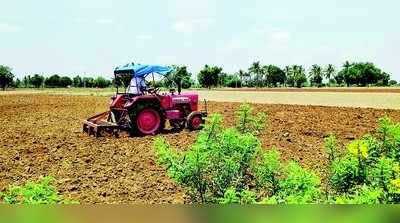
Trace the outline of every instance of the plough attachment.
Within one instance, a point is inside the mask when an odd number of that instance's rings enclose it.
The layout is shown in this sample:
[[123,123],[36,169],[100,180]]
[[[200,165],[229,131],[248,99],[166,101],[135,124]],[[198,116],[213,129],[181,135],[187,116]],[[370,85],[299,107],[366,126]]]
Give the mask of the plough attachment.
[[93,135],[97,137],[101,136],[101,133],[105,132],[109,134],[114,135],[118,137],[119,128],[120,128],[118,124],[113,122],[111,122],[111,113],[112,112],[108,111],[96,115],[86,120],[84,120],[83,125],[83,132],[85,132],[90,135]]

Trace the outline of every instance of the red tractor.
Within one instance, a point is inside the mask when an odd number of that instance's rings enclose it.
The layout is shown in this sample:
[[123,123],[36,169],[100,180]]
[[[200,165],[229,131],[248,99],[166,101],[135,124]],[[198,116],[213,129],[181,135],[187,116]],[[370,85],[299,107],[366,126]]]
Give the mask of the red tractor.
[[110,110],[92,117],[84,121],[82,130],[90,135],[100,136],[103,131],[118,136],[119,129],[127,131],[132,135],[153,135],[157,134],[165,128],[165,124],[168,119],[171,128],[179,130],[186,128],[190,130],[197,130],[201,128],[204,123],[204,119],[207,115],[207,106],[205,100],[205,111],[199,111],[199,98],[197,93],[181,93],[181,87],[179,82],[177,94],[174,89],[170,89],[170,93],[160,93],[159,88],[148,88],[145,83],[145,76],[156,73],[164,76],[173,71],[171,68],[159,66],[129,64],[124,66],[117,67],[114,72],[116,82],[123,80],[129,80],[130,82],[128,86],[123,93],[118,92],[111,99]]

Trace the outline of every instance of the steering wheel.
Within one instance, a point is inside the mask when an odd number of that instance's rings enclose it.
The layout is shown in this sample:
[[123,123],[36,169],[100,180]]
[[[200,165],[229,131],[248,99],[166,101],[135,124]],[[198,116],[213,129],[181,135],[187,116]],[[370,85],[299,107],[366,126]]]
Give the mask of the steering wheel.
[[158,87],[154,87],[156,88],[149,88],[148,91],[150,94],[158,94],[160,90],[160,88]]

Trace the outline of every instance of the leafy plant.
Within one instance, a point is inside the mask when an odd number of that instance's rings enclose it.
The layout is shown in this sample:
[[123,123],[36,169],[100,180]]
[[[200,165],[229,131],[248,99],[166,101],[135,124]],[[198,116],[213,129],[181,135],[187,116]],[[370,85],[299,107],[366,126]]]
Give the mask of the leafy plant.
[[330,180],[330,182],[333,188],[338,192],[347,192],[349,189],[358,184],[359,180],[358,164],[358,160],[355,157],[347,155],[344,158],[335,160],[332,164],[331,170],[332,174]]
[[381,157],[378,161],[371,169],[369,172],[369,182],[374,186],[381,188],[386,192],[387,192],[389,188],[387,187],[389,186],[394,175],[394,171],[395,165],[399,165],[393,159],[385,157]]
[[75,201],[70,201],[65,199],[61,196],[58,193],[54,186],[50,185],[53,181],[53,177],[42,177],[37,183],[28,181],[24,186],[15,186],[13,185],[8,188],[4,193],[0,193],[0,198],[2,198],[3,202],[7,204],[58,204],[62,203],[67,204],[79,203]]
[[241,200],[240,199],[241,204],[255,204],[256,202],[256,193],[252,192],[254,191],[246,190],[242,190],[240,194]]
[[281,180],[279,185],[280,189],[278,195],[280,197],[287,203],[292,204],[315,203],[320,199],[321,190],[320,189],[320,181],[319,177],[303,168],[297,163],[293,161],[288,163],[285,169],[285,178]]
[[280,160],[280,155],[279,151],[275,148],[263,153],[260,161],[253,167],[257,185],[260,188],[265,188],[269,189],[270,194],[274,195],[279,188],[279,179],[278,179],[282,166]]
[[367,164],[371,164],[376,163],[383,154],[383,145],[381,141],[370,135],[364,135],[366,136],[362,137],[362,140],[367,148],[368,152],[368,155]]
[[400,200],[400,186],[399,174],[400,170],[399,165],[399,154],[398,154],[400,142],[400,125],[391,121],[387,116],[379,120],[378,132],[377,137],[369,135],[364,136],[361,140],[354,140],[347,145],[348,152],[344,157],[336,159],[333,163],[331,170],[332,174],[330,180],[333,188],[339,193],[346,193],[343,195],[339,195],[338,201],[350,203],[398,203]]
[[328,155],[328,159],[330,164],[339,156],[338,149],[337,140],[335,136],[336,135],[330,134],[327,138],[326,137],[324,141],[325,143],[325,150]]
[[222,204],[238,204],[240,201],[240,197],[239,199],[238,193],[237,193],[235,188],[228,188],[225,192],[223,197],[219,199],[219,203]]
[[253,192],[249,190],[244,190],[240,192],[236,191],[236,189],[234,188],[228,188],[225,192],[223,197],[219,199],[218,199],[220,204],[255,204],[256,202],[256,194]]
[[399,155],[396,151],[400,150],[400,125],[385,118],[381,119],[376,136],[368,135],[347,144],[345,153],[341,155],[336,137],[331,135],[325,139],[325,146],[330,166],[329,180],[325,186],[326,197],[322,196],[320,178],[312,172],[301,167],[298,163],[291,161],[287,164],[281,163],[279,151],[275,148],[267,151],[262,151],[260,141],[254,136],[261,132],[261,120],[252,115],[252,108],[247,104],[243,104],[237,112],[237,124],[235,128],[223,128],[221,115],[210,115],[204,128],[198,135],[197,141],[186,152],[175,152],[164,139],[158,138],[155,142],[155,150],[158,158],[157,162],[167,168],[169,175],[178,183],[187,188],[193,202],[232,204],[278,204],[282,203],[291,204],[323,203],[356,204],[400,203],[400,172]]
[[336,199],[334,203],[339,204],[377,204],[381,203],[381,198],[383,194],[381,189],[377,188],[369,187],[365,185],[362,186],[357,188],[353,194],[346,194],[336,197]]
[[0,87],[4,92],[7,87],[8,86],[12,83],[14,76],[12,73],[12,69],[10,67],[2,65],[0,65]]
[[247,103],[242,103],[236,113],[236,128],[239,132],[244,133],[250,133],[254,135],[258,135],[266,128],[267,114],[265,113],[259,113],[255,116],[251,113],[253,113],[253,108]]
[[232,187],[243,190],[249,178],[248,173],[251,162],[260,149],[260,143],[258,139],[250,134],[242,134],[233,128],[223,129],[221,125],[222,119],[220,115],[211,115],[203,130],[199,134],[196,143],[188,150],[184,153],[175,153],[163,139],[156,139],[155,144],[156,154],[158,158],[158,162],[166,167],[170,176],[179,183],[187,187],[193,196],[191,201],[210,202],[216,202],[216,198],[224,196],[227,188]]
[[396,158],[398,161],[400,158],[400,123],[395,123],[390,120],[387,116],[383,117],[384,118],[379,119],[379,124],[378,129],[379,137],[382,142],[382,147],[383,153],[390,157]]

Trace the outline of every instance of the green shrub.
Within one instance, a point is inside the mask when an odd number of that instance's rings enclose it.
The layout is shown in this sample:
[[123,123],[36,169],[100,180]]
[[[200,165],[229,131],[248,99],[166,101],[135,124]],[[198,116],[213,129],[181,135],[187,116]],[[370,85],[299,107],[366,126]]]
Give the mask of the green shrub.
[[389,188],[388,188],[395,173],[394,171],[395,165],[399,165],[393,159],[385,157],[381,157],[378,161],[369,171],[368,175],[369,181],[371,185],[376,187],[381,188],[386,192],[387,192]]
[[207,172],[206,174],[208,164],[207,159],[207,153],[201,152],[199,148],[194,148],[183,155],[184,154],[179,154],[173,151],[167,143],[162,138],[158,138],[155,142],[156,153],[158,157],[158,162],[166,167],[168,171],[169,176],[177,182],[189,188],[189,193],[194,201],[200,200],[201,202],[205,202],[206,197],[207,181]]
[[368,145],[367,141],[363,140],[354,140],[347,145],[348,154],[341,158],[336,159],[332,164],[331,169],[331,179],[332,187],[338,192],[346,192],[354,186],[363,184],[366,180],[367,176],[367,161],[369,157],[368,150]]
[[325,146],[325,150],[328,155],[328,158],[330,165],[339,155],[337,141],[335,135],[331,134],[324,140]]
[[304,169],[297,163],[293,161],[288,163],[285,169],[285,178],[281,180],[279,185],[280,189],[278,195],[281,198],[287,203],[291,204],[295,204],[314,203],[319,201],[321,193],[320,186],[320,179],[315,174]]
[[333,162],[331,169],[332,174],[330,180],[330,182],[333,188],[338,192],[346,192],[354,186],[358,184],[359,180],[358,169],[358,161],[355,157],[347,155],[347,156],[341,159],[338,159]]
[[282,167],[280,160],[280,155],[279,151],[275,148],[263,153],[261,159],[253,168],[254,173],[256,180],[257,187],[262,189],[266,188],[271,195],[275,194],[279,188],[278,179]]
[[240,203],[240,199],[237,192],[235,188],[228,188],[225,192],[223,198],[220,198],[219,201],[220,204],[238,204]]
[[253,109],[249,104],[245,103],[241,104],[239,108],[236,112],[236,128],[242,133],[250,133],[254,135],[258,135],[266,128],[267,114],[265,113],[259,113],[258,112],[256,116],[253,115]]
[[61,196],[58,193],[54,186],[50,185],[53,181],[53,177],[42,177],[37,183],[28,181],[24,186],[10,186],[4,193],[0,193],[0,197],[4,203],[9,204],[67,204],[78,203],[78,202],[66,200]]
[[255,204],[256,202],[256,194],[253,192],[249,190],[244,190],[240,192],[237,192],[235,188],[228,188],[225,192],[223,197],[219,199],[218,200],[220,204]]
[[400,123],[396,123],[392,122],[387,116],[380,119],[379,120],[379,124],[378,128],[379,138],[382,142],[382,149],[383,155],[394,158],[398,160],[400,160]]
[[381,157],[383,153],[383,149],[382,144],[379,140],[374,137],[370,135],[367,135],[363,137],[362,140],[364,142],[368,149],[368,159],[366,160],[367,164],[372,164],[378,161],[380,157]]
[[396,162],[393,166],[392,171],[393,169],[393,175],[388,186],[388,193],[387,197],[390,203],[394,203],[396,204],[400,203],[400,166],[398,162]]
[[243,190],[242,192],[241,190],[240,197],[241,199],[240,200],[241,204],[255,204],[256,202],[256,193],[252,192],[254,191],[247,190]]
[[250,168],[250,164],[260,149],[260,143],[258,139],[250,134],[243,134],[232,128],[225,129],[221,127],[222,119],[220,115],[211,115],[204,128],[199,134],[196,142],[190,149],[183,153],[175,153],[164,140],[158,138],[155,142],[156,155],[159,163],[167,168],[168,172],[172,179],[188,188],[188,190],[192,197],[192,202],[218,202],[218,198],[223,197],[227,189],[231,187],[235,188],[240,191],[244,189],[249,179],[248,173]]
[[271,205],[275,205],[279,203],[277,197],[275,196],[271,196],[273,197],[268,197],[264,198],[259,202],[258,203],[258,204]]
[[399,166],[400,150],[400,124],[392,122],[388,117],[380,118],[376,136],[366,135],[360,140],[355,140],[349,143],[347,147],[348,151],[344,157],[336,159],[331,166],[331,175],[330,182],[337,193],[345,193],[338,196],[337,201],[344,203],[358,203],[362,204],[377,203],[396,203],[400,202],[400,178],[399,174],[400,170]]
[[285,165],[281,163],[279,151],[274,148],[265,152],[261,150],[261,142],[254,136],[260,134],[265,126],[265,115],[252,116],[252,107],[247,104],[243,104],[236,113],[237,117],[235,128],[223,128],[222,123],[222,117],[218,115],[211,115],[203,129],[199,133],[196,142],[186,152],[177,152],[170,147],[164,139],[158,138],[154,143],[158,163],[166,168],[170,177],[178,183],[185,187],[192,198],[192,202],[234,204],[278,204],[282,203],[291,204],[325,203],[354,204],[400,203],[400,124],[392,122],[389,118],[380,118],[377,135],[367,135],[358,140],[354,140],[347,144],[345,153],[341,152],[336,137],[331,135],[325,139],[325,147],[330,168],[328,181],[325,186],[325,201],[321,191],[321,185],[319,177],[292,161]]
[[357,188],[353,194],[346,194],[336,197],[335,202],[333,203],[340,204],[380,204],[381,202],[381,198],[383,194],[381,189],[377,188],[369,187],[365,185],[362,186]]

